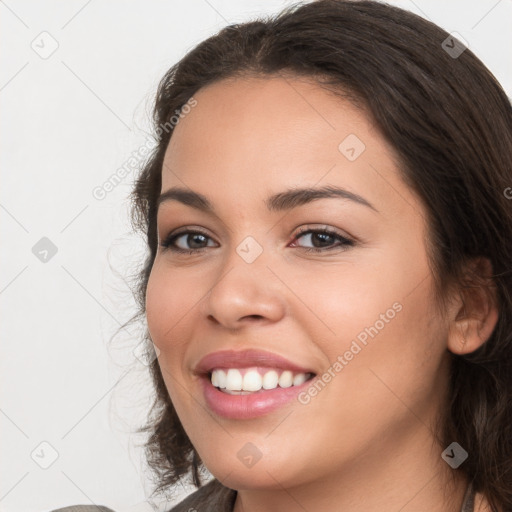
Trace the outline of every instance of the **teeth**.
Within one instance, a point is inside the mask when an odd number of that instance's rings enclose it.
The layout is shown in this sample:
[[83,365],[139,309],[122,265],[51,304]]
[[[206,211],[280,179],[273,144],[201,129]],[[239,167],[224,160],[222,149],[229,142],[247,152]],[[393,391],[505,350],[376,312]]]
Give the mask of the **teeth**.
[[307,377],[303,372],[302,374],[298,374],[294,376],[293,381],[293,385],[295,386],[303,384],[307,379]]
[[242,376],[239,370],[233,369],[229,369],[226,376],[226,389],[233,391],[238,390],[242,390],[242,386],[243,382]]
[[270,389],[274,389],[277,387],[279,379],[278,373],[274,370],[273,370],[266,372],[263,377],[263,383],[262,387],[267,390]]
[[279,375],[278,370],[271,369],[262,373],[256,368],[247,368],[244,373],[238,369],[231,369],[225,371],[221,369],[216,369],[212,371],[211,376],[212,385],[230,394],[246,394],[242,392],[256,392],[262,389],[269,390],[279,387],[286,388],[303,384],[311,374],[301,373],[295,374],[287,369]]
[[293,375],[291,371],[284,371],[279,378],[279,386],[283,388],[287,388],[293,385]]
[[257,370],[250,370],[243,376],[243,382],[242,389],[245,391],[258,391],[261,389],[263,380],[262,377]]
[[225,388],[226,386],[226,382],[227,378],[226,373],[222,370],[216,370],[216,371],[212,373],[212,379],[211,377],[212,384],[216,387]]

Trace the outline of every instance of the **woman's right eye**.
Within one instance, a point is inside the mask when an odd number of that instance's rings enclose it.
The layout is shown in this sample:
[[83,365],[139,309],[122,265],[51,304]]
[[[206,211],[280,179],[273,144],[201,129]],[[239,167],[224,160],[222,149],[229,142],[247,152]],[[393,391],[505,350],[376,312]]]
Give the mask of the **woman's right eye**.
[[[197,230],[189,230],[172,234],[159,244],[166,250],[178,253],[192,254],[200,252],[208,246],[203,246],[197,247],[198,243],[200,245],[204,243],[206,239],[212,240],[209,236],[202,232]],[[190,248],[185,247],[180,247],[180,244],[186,246],[188,243]]]

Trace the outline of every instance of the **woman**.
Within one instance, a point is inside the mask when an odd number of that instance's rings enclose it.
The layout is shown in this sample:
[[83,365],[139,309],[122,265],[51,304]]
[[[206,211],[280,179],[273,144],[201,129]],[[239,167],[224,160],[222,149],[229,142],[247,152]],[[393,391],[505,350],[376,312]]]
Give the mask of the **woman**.
[[[157,396],[148,425],[147,458],[158,476],[160,492],[190,474],[198,490],[171,510],[178,511],[499,511],[512,511],[512,312],[510,260],[512,249],[512,115],[510,102],[497,81],[469,49],[440,28],[409,12],[374,1],[322,0],[290,7],[275,18],[231,26],[198,45],[164,76],[158,90],[154,116],[158,142],[134,189],[133,223],[147,235],[149,255],[140,277],[140,315],[147,317],[148,337],[159,350],[151,368]],[[199,474],[206,468],[215,478],[205,485]]]

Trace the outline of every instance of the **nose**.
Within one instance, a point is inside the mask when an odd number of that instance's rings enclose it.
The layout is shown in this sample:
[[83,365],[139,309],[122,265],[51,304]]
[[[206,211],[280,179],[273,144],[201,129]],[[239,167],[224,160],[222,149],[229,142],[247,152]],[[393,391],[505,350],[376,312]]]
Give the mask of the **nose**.
[[202,313],[211,322],[231,330],[236,330],[255,322],[264,323],[278,322],[285,314],[285,299],[283,285],[267,265],[268,261],[263,253],[254,261],[248,264],[234,249],[223,266],[212,288],[201,303]]

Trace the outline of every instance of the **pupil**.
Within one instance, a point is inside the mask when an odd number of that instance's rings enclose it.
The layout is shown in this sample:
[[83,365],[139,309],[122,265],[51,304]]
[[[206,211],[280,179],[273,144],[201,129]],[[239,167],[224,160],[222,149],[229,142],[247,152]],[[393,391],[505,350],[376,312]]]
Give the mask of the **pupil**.
[[[330,235],[325,233],[317,233],[313,235],[321,239],[323,238],[325,243],[326,240],[324,239],[330,239],[334,238]],[[330,243],[327,243],[327,245],[331,245],[333,243],[332,241],[330,242],[327,240]],[[314,243],[315,246],[319,246],[318,245]],[[314,240],[315,240],[314,236],[313,239]]]
[[[189,245],[193,248],[198,248],[194,246],[194,239],[199,238],[199,237],[204,238],[204,236],[200,234],[193,234],[188,236],[188,242],[191,244]],[[192,241],[192,243],[190,243],[191,239]],[[200,241],[199,243],[201,243]],[[204,243],[204,240],[203,241]]]

